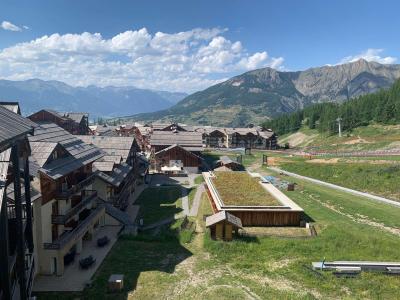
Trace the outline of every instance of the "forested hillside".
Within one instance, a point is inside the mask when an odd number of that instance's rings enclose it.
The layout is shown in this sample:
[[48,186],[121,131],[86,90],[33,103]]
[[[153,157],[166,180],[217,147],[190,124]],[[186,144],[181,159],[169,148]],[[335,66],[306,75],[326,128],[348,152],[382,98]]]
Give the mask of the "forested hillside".
[[372,123],[385,124],[396,124],[400,123],[400,78],[393,85],[390,89],[362,96],[340,104],[334,103],[326,103],[316,104],[296,112],[290,114],[286,114],[272,120],[269,120],[263,123],[263,127],[272,129],[280,135],[297,131],[302,126],[307,126],[311,129],[317,129],[321,132],[330,133],[334,133],[338,131],[338,124],[337,119],[341,117],[342,130],[350,130],[354,128]]

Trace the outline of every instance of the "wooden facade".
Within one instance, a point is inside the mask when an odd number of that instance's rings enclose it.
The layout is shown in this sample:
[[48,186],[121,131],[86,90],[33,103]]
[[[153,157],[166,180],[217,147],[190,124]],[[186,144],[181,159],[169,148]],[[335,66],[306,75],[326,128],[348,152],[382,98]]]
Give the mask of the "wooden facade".
[[294,211],[255,211],[257,210],[249,211],[235,211],[227,209],[226,211],[237,217],[241,219],[243,226],[299,226],[302,218],[303,213]]
[[88,117],[84,115],[79,122],[76,121],[61,113],[55,111],[47,110],[41,110],[27,117],[31,120],[35,122],[49,122],[54,123],[61,127],[67,131],[72,134],[79,135],[84,135],[89,134],[89,130]]
[[161,171],[161,167],[166,166],[171,166],[171,162],[180,162],[183,168],[199,168],[202,164],[201,158],[190,151],[184,149],[184,148],[177,145],[174,145],[155,153],[154,158],[155,156],[155,168],[157,171]]

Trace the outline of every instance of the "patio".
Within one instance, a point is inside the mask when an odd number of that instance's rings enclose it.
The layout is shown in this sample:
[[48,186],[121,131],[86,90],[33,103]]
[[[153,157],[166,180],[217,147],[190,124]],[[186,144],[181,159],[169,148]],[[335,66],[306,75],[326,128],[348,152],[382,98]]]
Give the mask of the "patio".
[[[92,240],[83,242],[83,249],[81,253],[76,255],[75,260],[72,264],[66,266],[63,276],[44,276],[40,275],[36,277],[33,286],[33,291],[36,292],[61,291],[67,291],[71,292],[76,291],[82,291],[85,287],[85,285],[89,283],[93,275],[99,267],[106,256],[116,241],[118,232],[121,227],[119,226],[105,226],[96,231],[93,236]],[[79,264],[79,260],[88,256],[92,255],[96,260],[95,264],[87,270],[80,269]],[[105,246],[100,249],[97,245],[97,239],[102,237],[106,235],[110,238],[110,242]]]

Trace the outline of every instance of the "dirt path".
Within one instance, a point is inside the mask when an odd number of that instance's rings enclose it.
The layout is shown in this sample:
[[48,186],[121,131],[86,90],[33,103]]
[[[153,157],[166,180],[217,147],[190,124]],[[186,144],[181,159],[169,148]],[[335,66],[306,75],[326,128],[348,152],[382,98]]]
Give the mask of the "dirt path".
[[194,197],[193,203],[188,214],[188,216],[197,216],[198,210],[200,206],[201,198],[202,195],[205,191],[204,184],[202,184],[197,187],[196,193]]

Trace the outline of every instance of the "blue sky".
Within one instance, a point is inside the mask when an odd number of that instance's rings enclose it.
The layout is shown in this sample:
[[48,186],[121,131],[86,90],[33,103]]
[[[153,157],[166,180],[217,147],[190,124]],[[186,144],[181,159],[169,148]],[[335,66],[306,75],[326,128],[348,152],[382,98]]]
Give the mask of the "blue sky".
[[[237,74],[259,67],[270,66],[283,70],[300,70],[312,67],[351,61],[361,57],[384,63],[398,62],[397,58],[400,46],[398,37],[400,1],[294,1],[111,1],[35,1],[1,0],[0,7],[0,78],[18,80],[36,78],[61,80],[73,85],[135,85],[139,87],[190,92],[201,89]],[[156,38],[157,32],[166,33]]]

